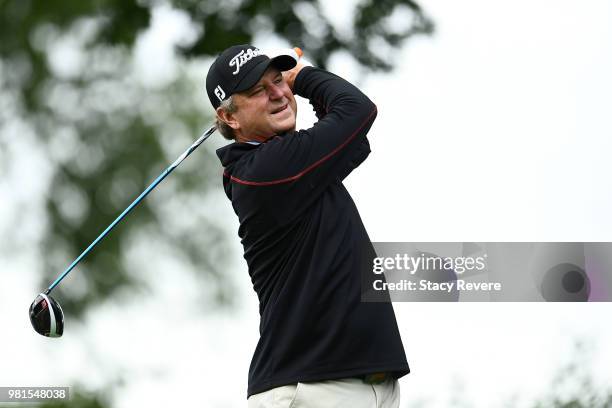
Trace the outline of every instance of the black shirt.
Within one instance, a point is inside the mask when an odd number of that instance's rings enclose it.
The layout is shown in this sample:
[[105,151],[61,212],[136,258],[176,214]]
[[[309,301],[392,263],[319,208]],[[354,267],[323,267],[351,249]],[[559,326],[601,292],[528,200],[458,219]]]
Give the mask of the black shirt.
[[376,106],[354,86],[337,76],[321,69],[306,67],[295,77],[294,92],[312,101],[319,120],[312,128],[275,136],[262,144],[233,143],[216,151],[224,168],[224,188],[240,221],[239,232],[252,282],[260,303],[260,337],[250,365],[247,396],[280,386],[298,382],[328,380],[384,371],[399,377],[407,374],[409,369],[391,303],[361,303],[361,272],[376,255],[355,205],[341,181],[368,156],[370,151],[366,136],[376,116]]

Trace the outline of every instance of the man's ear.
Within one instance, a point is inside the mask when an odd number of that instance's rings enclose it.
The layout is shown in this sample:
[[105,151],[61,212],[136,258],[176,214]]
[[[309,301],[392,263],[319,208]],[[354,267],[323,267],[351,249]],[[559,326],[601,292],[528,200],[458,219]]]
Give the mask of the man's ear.
[[240,125],[236,119],[234,113],[229,113],[225,110],[220,107],[216,108],[216,113],[220,120],[224,122],[233,129],[236,130],[240,129]]

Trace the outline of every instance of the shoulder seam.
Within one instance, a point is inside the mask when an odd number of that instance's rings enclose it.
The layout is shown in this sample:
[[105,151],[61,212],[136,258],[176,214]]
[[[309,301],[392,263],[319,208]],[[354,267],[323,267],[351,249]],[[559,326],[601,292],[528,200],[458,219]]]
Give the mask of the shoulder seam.
[[266,186],[287,183],[292,182],[297,180],[323,163],[328,160],[342,149],[353,139],[354,139],[359,132],[376,112],[377,108],[375,106],[368,116],[354,132],[341,144],[329,153],[304,169],[292,176],[280,179],[265,181],[254,181],[244,180],[231,175],[224,171],[223,176],[228,177],[230,181],[245,185],[254,186]]

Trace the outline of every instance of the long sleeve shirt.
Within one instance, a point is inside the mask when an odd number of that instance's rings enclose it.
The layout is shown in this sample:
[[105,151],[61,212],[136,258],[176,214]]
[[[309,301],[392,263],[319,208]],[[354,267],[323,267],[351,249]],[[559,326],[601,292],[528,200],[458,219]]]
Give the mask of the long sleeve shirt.
[[295,78],[294,93],[311,100],[319,119],[311,128],[277,135],[260,144],[234,143],[217,150],[217,154],[224,168],[223,182],[225,191],[240,221],[239,234],[253,287],[259,299],[260,337],[250,365],[247,396],[279,386],[299,382],[328,380],[388,371],[398,378],[408,373],[409,368],[391,303],[367,303],[361,301],[363,268],[370,268],[376,254],[354,203],[342,181],[367,158],[371,150],[366,136],[377,114],[376,106],[357,88],[340,77],[321,69],[306,67]]

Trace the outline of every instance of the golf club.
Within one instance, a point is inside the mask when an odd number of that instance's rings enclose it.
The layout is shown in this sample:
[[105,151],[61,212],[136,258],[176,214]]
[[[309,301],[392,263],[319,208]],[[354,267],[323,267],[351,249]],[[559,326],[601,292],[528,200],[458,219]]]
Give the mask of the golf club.
[[91,250],[138,204],[169,174],[216,130],[216,126],[214,125],[207,130],[174,162],[168,167],[102,232],[56,279],[44,292],[39,294],[32,303],[29,309],[29,314],[31,323],[35,331],[44,336],[49,337],[61,337],[64,330],[64,318],[62,309],[57,301],[50,296],[50,293]]

